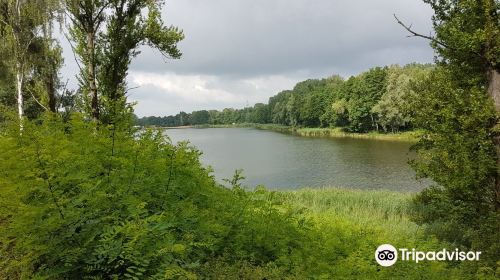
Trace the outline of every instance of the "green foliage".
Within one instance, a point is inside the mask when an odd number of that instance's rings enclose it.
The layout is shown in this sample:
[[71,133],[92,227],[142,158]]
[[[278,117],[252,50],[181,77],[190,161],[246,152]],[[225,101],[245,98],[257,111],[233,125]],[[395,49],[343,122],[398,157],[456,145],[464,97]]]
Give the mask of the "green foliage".
[[0,99],[0,105],[5,106],[4,110],[13,110],[18,102],[16,90],[20,90],[23,100],[21,107],[28,118],[36,118],[44,111],[56,112],[58,105],[57,90],[61,87],[57,71],[62,64],[61,48],[56,40],[52,36],[52,26],[59,8],[58,1],[50,0],[24,1],[17,1],[5,0],[0,3],[0,35],[2,39],[0,46]]
[[286,205],[290,205],[304,217],[308,223],[308,241],[303,253],[302,262],[307,269],[297,279],[311,278],[316,279],[473,279],[477,276],[465,267],[436,262],[429,262],[416,264],[400,262],[387,269],[381,269],[370,255],[379,244],[389,243],[399,247],[410,247],[431,250],[446,248],[450,245],[424,236],[420,228],[408,219],[408,207],[412,195],[401,193],[373,190],[353,190],[337,188],[325,188],[323,189],[303,189],[298,191],[282,192],[275,193],[277,199]]
[[283,91],[270,98],[268,104],[257,103],[252,107],[248,107],[241,109],[226,108],[221,111],[195,111],[189,114],[182,112],[174,116],[158,117],[144,117],[137,120],[138,125],[146,126],[150,125],[172,127],[172,126],[210,124],[215,125],[224,125],[236,123],[275,124],[296,127],[336,127],[341,128],[348,132],[359,132],[364,133],[375,130],[392,131],[407,130],[412,128],[412,110],[407,103],[416,97],[409,85],[426,77],[431,65],[410,64],[404,67],[394,66],[390,68],[377,67],[345,81],[339,76],[334,76],[324,79],[311,79],[297,83],[293,89]]
[[80,115],[75,115],[66,123],[52,115],[33,122],[26,122],[22,135],[15,126],[3,131],[0,140],[1,157],[0,170],[0,220],[2,224],[0,231],[0,277],[11,279],[68,279],[82,278],[103,279],[173,279],[181,277],[193,278],[203,272],[202,267],[216,259],[231,265],[236,262],[245,261],[256,267],[264,266],[286,256],[299,247],[300,229],[294,216],[281,212],[263,189],[250,194],[236,186],[232,191],[219,186],[199,162],[200,152],[184,143],[174,146],[157,131],[132,131],[127,124],[106,127],[83,121]]
[[345,87],[341,93],[348,103],[347,107],[349,122],[347,129],[348,131],[357,132],[366,132],[375,128],[375,124],[374,117],[371,111],[373,107],[383,94],[385,87],[386,69],[377,67],[369,70],[358,77],[353,77],[346,82]]
[[416,109],[410,105],[417,98],[415,92],[412,88],[412,84],[419,81],[422,81],[428,74],[430,67],[415,65],[408,65],[403,68],[396,65],[389,67],[387,75],[386,89],[378,102],[372,109],[372,113],[374,113],[377,120],[377,124],[381,125],[383,130],[395,132],[410,126],[413,119],[413,113]]
[[176,27],[166,27],[161,17],[162,1],[132,1],[121,0],[117,1],[106,1],[111,8],[106,21],[105,31],[101,34],[102,40],[102,57],[99,68],[98,79],[102,95],[103,115],[100,120],[110,124],[119,112],[127,109],[126,94],[126,78],[131,60],[139,53],[138,48],[142,45],[147,45],[158,50],[163,56],[174,59],[180,58],[181,54],[176,44],[184,38],[183,32]]
[[71,23],[70,35],[74,45],[74,51],[82,65],[79,77],[80,87],[87,114],[98,120],[108,124],[119,121],[121,112],[130,110],[130,106],[127,102],[126,94],[127,90],[126,78],[131,60],[139,53],[138,48],[144,44],[160,51],[163,56],[170,58],[180,58],[181,54],[176,44],[184,38],[183,32],[176,27],[165,25],[161,17],[162,1],[139,0],[135,1],[123,0],[103,0],[95,1],[73,0],[65,0],[66,13]]
[[[51,278],[112,275],[124,277],[126,271],[146,269],[150,275],[157,272],[147,269],[165,262],[175,253],[168,251],[162,254],[154,246],[159,240],[162,246],[175,246],[175,234],[162,231],[193,214],[186,213],[177,217],[167,213],[169,198],[180,196],[188,198],[194,187],[205,189],[210,182],[201,167],[196,168],[198,152],[184,146],[174,147],[165,142],[157,133],[149,132],[141,133],[136,141],[130,132],[101,127],[97,128],[76,118],[69,123],[63,123],[56,119],[44,118],[41,124],[27,123],[21,137],[7,136],[2,137],[2,173],[1,192],[2,205],[6,206],[1,215],[4,226],[1,234],[4,259],[1,270],[8,275],[19,275],[23,277],[47,277]],[[187,184],[174,178],[179,171],[194,179]],[[186,202],[186,209],[196,207],[197,202]],[[189,166],[177,170],[176,166]],[[16,261],[17,255],[21,258],[21,262]]]
[[495,111],[490,100],[481,89],[473,88],[467,91],[456,88],[449,77],[450,73],[443,69],[437,69],[432,75],[417,86],[420,97],[414,106],[421,109],[416,112],[416,124],[424,129],[424,134],[416,146],[418,157],[413,163],[419,176],[432,178],[439,186],[424,191],[415,199],[415,220],[420,223],[427,223],[432,233],[448,241],[484,251],[485,257],[492,261],[500,257],[498,243],[500,224],[499,214],[495,210],[495,193],[494,176],[497,170],[495,148],[491,140],[490,131],[496,120]]
[[499,164],[500,140],[498,130],[499,90],[495,80],[499,72],[500,29],[499,12],[499,0],[460,1],[423,0],[431,6],[435,14],[432,18],[436,37],[431,39],[431,45],[438,53],[437,61],[439,66],[428,79],[416,86],[416,91],[420,93],[415,107],[420,109],[416,111],[416,122],[424,131],[423,137],[415,147],[418,157],[413,163],[419,175],[433,179],[438,185],[422,192],[414,201],[414,218],[418,223],[425,224],[429,232],[458,245],[483,251],[490,267],[480,268],[480,272],[494,270],[495,263],[500,257],[499,236],[500,228],[500,181]]
[[437,40],[431,43],[433,47],[439,54],[439,61],[444,65],[453,70],[456,77],[464,83],[472,77],[475,82],[480,81],[485,82],[486,78],[485,74],[490,69],[495,69],[500,72],[500,27],[499,16],[500,2],[497,0],[477,0],[457,1],[423,0],[431,6],[435,13],[433,19],[433,23]]
[[340,99],[331,103],[331,108],[326,108],[326,112],[321,116],[321,122],[333,127],[344,127],[348,125],[348,120],[347,101],[344,99]]
[[229,178],[223,179],[224,182],[229,183],[231,187],[236,188],[242,188],[242,183],[241,183],[246,177],[242,175],[243,171],[243,169],[236,169],[234,173],[232,178],[230,180]]
[[204,110],[200,111],[196,111],[192,112],[189,118],[190,123],[194,125],[199,124],[205,124],[209,122],[210,116],[208,111]]

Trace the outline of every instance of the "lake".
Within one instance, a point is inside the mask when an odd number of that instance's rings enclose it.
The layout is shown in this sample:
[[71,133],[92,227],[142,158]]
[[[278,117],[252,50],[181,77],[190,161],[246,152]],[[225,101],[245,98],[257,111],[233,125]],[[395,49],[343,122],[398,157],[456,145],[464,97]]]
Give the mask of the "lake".
[[165,133],[175,142],[186,140],[203,152],[202,162],[213,167],[215,177],[220,181],[224,178],[231,178],[236,169],[243,169],[243,175],[247,178],[242,182],[249,187],[264,185],[270,189],[293,189],[301,187],[313,187],[330,186],[366,189],[385,189],[403,191],[418,191],[427,186],[429,182],[416,180],[414,172],[408,164],[410,143],[397,141],[345,138],[318,138],[304,137],[270,131],[247,128],[208,128],[204,129],[187,128],[183,129],[168,129]]

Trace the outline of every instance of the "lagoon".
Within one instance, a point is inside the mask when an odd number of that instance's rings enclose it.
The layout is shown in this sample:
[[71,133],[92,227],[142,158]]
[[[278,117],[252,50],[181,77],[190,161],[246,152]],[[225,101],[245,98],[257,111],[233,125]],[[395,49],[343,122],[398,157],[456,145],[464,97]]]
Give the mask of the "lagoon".
[[411,143],[400,141],[379,140],[371,139],[304,137],[250,128],[184,128],[182,129],[169,129],[165,131],[174,143],[186,140],[203,152],[201,159],[204,164],[209,165],[213,168],[215,177],[221,182],[225,178],[231,178],[236,169],[243,169],[243,175],[247,178],[242,182],[245,186],[252,188],[258,185],[263,185],[270,189],[293,189],[303,187],[315,187],[330,186],[363,189],[384,189],[400,191],[418,191],[429,185],[429,181],[416,180],[414,172],[408,164],[411,154],[409,150]]

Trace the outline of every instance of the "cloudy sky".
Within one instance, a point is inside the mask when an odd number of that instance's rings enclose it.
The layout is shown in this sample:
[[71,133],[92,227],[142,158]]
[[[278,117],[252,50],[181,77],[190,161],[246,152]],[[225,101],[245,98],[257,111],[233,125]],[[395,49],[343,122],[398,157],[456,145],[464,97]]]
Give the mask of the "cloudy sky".
[[[136,112],[139,116],[152,115],[160,116],[204,109],[221,109],[227,107],[239,108],[259,102],[267,102],[268,98],[282,90],[292,88],[296,82],[310,78],[323,78],[337,73],[347,78],[374,66],[418,62],[432,62],[434,53],[426,41],[416,38],[408,38],[406,33],[394,20],[393,13],[422,33],[429,33],[432,29],[430,22],[433,10],[419,0],[212,0],[167,0],[162,13],[165,23],[183,28],[186,38],[178,45],[184,56],[179,60],[164,59],[158,52],[145,47],[141,49],[141,53],[132,63],[128,79],[128,86],[136,88],[130,91],[130,99],[138,102]],[[63,43],[66,64],[62,72],[65,79],[70,79],[70,85],[75,85],[77,68],[67,42]]]

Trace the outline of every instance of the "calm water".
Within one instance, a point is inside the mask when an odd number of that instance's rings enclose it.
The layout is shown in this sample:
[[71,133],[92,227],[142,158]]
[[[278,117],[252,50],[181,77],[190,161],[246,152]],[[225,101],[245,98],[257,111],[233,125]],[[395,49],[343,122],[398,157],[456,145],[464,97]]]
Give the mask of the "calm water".
[[252,187],[261,184],[272,189],[296,188],[306,186],[329,186],[348,187],[368,189],[385,189],[409,191],[419,191],[428,184],[416,180],[414,173],[407,163],[409,156],[409,143],[363,139],[339,138],[316,138],[302,137],[268,131],[245,128],[208,128],[206,129],[177,129],[167,130],[166,134],[175,142],[187,140],[203,152],[202,162],[213,167],[217,179],[231,178],[235,169],[244,169],[245,185]]

